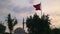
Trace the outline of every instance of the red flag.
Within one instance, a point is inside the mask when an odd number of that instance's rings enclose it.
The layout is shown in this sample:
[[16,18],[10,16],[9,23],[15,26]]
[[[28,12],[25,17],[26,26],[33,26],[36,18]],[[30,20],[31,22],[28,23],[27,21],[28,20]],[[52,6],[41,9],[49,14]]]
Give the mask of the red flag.
[[40,4],[34,5],[32,6],[37,10],[41,10],[41,2]]

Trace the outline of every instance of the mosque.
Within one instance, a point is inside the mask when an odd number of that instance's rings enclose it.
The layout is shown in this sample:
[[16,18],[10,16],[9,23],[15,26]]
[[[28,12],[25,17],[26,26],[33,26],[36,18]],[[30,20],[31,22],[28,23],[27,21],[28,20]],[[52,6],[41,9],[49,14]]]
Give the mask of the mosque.
[[14,30],[14,34],[27,34],[24,29],[24,23],[25,23],[23,18],[23,28],[20,28],[20,27]]

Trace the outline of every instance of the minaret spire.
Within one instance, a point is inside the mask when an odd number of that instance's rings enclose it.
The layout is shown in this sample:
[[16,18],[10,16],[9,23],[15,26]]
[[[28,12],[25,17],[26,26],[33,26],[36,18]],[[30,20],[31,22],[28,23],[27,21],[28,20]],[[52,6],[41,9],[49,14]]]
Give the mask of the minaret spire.
[[23,19],[23,30],[24,28],[24,17]]

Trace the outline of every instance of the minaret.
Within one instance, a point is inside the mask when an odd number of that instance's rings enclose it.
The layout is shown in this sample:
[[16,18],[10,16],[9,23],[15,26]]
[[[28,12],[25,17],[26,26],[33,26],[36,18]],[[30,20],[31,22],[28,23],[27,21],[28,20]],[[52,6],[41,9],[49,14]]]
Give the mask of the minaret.
[[23,30],[24,28],[24,17],[23,19]]

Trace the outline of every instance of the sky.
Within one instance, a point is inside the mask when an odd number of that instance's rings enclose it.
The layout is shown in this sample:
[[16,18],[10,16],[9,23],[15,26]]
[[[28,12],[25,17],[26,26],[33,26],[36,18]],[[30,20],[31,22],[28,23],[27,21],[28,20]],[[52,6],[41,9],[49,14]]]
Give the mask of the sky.
[[[40,12],[42,11],[36,11],[34,7],[32,6],[35,4],[37,4],[41,2],[41,8],[43,13],[45,14],[49,14],[49,18],[50,16],[52,26],[54,26],[58,28],[59,26],[60,28],[60,0],[0,0],[0,21],[6,22],[5,21],[7,18],[7,16],[10,12],[12,16],[12,18],[16,17],[19,23],[18,25],[20,25],[21,27],[23,18],[27,19],[26,18],[26,17],[32,15],[36,12],[37,12],[37,13],[40,17]],[[17,26],[16,25],[16,27],[17,27]]]

